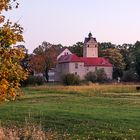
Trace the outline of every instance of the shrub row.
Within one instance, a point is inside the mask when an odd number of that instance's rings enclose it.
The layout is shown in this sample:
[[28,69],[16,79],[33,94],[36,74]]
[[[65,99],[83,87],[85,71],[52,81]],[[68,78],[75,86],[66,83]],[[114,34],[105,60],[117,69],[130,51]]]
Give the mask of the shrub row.
[[21,82],[22,87],[23,86],[32,85],[43,85],[45,82],[45,78],[42,76],[36,76],[30,75],[27,80]]
[[[92,71],[87,73],[85,77],[85,80],[89,82],[95,83],[96,82],[103,83],[104,82],[108,82],[109,80],[107,77],[106,73],[105,73],[104,69],[97,69],[99,70],[95,70],[93,73]],[[67,74],[62,77],[62,81],[64,85],[79,85],[81,81],[79,76],[74,74],[69,74],[71,73]]]
[[[85,76],[85,81],[94,83],[98,82],[99,83],[109,82],[110,81],[107,77],[106,73],[105,73],[104,69],[99,69],[97,70],[88,72]],[[81,82],[80,77],[77,75],[69,73],[70,74],[63,75],[62,77],[62,81],[64,85],[79,85]],[[40,76],[34,76],[30,75],[26,81],[21,82],[22,86],[33,85],[42,85],[46,82],[44,77]],[[122,77],[121,81],[128,82],[134,82],[138,80],[138,76],[134,71],[130,70],[131,71],[126,71],[123,73],[123,77]]]

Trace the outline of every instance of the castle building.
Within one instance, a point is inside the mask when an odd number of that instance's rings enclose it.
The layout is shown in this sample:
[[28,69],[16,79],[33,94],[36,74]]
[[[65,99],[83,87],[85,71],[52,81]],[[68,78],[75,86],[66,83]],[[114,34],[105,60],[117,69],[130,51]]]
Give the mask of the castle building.
[[81,79],[84,79],[86,74],[91,71],[93,71],[93,72],[98,69],[104,69],[104,70],[106,74],[109,79],[112,79],[113,66],[112,65],[108,60],[102,57],[98,57],[98,44],[96,40],[96,38],[93,38],[91,33],[90,32],[87,38],[85,38],[83,49],[83,57],[78,57],[77,55],[70,53],[62,55],[59,57],[58,62],[56,66],[55,80],[57,81],[61,81],[62,76],[69,73],[72,73],[80,76]]

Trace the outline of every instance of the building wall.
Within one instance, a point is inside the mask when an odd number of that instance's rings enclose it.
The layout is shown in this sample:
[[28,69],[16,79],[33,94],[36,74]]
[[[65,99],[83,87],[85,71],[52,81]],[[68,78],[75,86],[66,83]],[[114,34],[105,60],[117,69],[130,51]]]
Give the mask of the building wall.
[[107,76],[107,78],[112,79],[113,79],[112,75],[113,71],[113,67],[105,67],[101,66],[103,67],[99,66],[101,67],[98,66],[97,69],[104,69],[105,72]]
[[77,62],[75,63],[69,63],[69,73],[72,73],[80,76],[81,79],[83,79],[85,74],[84,65],[84,63],[82,62]]
[[112,74],[113,70],[112,67],[107,67],[103,66],[105,67],[101,66],[88,66],[90,67],[86,66],[85,69],[85,74],[84,74],[85,76],[88,72],[93,71],[94,73],[95,69],[104,69],[104,70],[106,74],[109,79],[112,79]]
[[85,76],[88,72],[93,71],[94,73],[95,69],[101,69],[103,68],[105,72],[106,73],[108,78],[111,79],[112,79],[112,67],[106,67],[96,66],[98,67],[94,66],[87,66],[85,67],[83,62],[79,62],[73,63],[75,62],[71,63],[73,62],[69,63],[62,63],[57,65],[56,76],[56,81],[61,81],[62,76],[69,73],[72,73],[80,76],[81,79],[84,79]]
[[61,81],[63,75],[70,73],[69,70],[69,63],[59,63],[61,64],[57,64],[56,67],[55,77],[55,81]]

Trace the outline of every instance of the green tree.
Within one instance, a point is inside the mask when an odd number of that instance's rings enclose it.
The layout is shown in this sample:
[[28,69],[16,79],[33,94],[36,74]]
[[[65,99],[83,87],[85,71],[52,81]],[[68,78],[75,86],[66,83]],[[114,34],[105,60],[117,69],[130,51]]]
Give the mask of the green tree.
[[83,46],[84,46],[83,42],[77,42],[77,43],[70,47],[69,46],[70,51],[80,57],[84,56],[83,55]]
[[140,79],[140,41],[138,41],[133,45],[134,46],[130,48],[130,52],[132,60],[132,65],[137,73],[139,77],[139,81]]
[[134,82],[138,81],[138,76],[136,72],[134,70],[130,69],[131,70],[124,71],[123,74],[122,81],[127,82]]
[[121,55],[122,54],[125,65],[125,66],[124,70],[127,71],[131,69],[132,69],[132,59],[131,55],[130,50],[133,46],[132,44],[126,44],[126,43],[122,45],[118,45],[117,47],[120,51]]
[[117,47],[115,46],[117,45],[110,43],[112,42],[101,42],[103,43],[98,43],[98,52],[100,57],[102,57],[102,51],[106,49],[113,48]]
[[112,65],[113,63],[113,78],[121,77],[124,69],[125,67],[124,59],[123,58],[122,54],[121,54],[119,49],[115,48],[107,48],[109,49],[102,50],[101,54],[102,52],[102,57],[104,57],[108,59],[111,63]]

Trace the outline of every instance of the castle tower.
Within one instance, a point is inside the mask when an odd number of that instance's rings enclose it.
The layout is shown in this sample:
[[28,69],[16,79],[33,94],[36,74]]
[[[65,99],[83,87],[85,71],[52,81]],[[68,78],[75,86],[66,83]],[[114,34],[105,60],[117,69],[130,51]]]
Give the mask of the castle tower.
[[93,57],[98,57],[98,42],[97,44],[96,38],[93,38],[91,33],[89,33],[88,36],[88,38],[85,38],[83,50],[83,57],[90,57],[93,58],[91,57],[95,58]]

